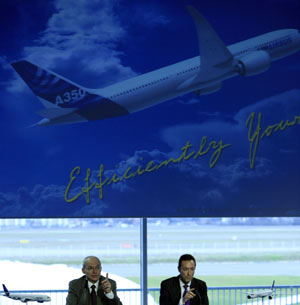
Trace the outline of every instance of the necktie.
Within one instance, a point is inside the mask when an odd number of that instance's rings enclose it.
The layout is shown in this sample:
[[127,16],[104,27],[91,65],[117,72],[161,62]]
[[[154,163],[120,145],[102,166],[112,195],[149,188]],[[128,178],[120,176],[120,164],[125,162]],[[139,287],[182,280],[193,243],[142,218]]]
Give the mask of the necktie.
[[97,286],[93,285],[90,287],[92,288],[91,297],[92,305],[97,305],[97,297],[95,289],[96,287]]
[[[184,297],[188,290],[188,286],[186,283],[184,286],[183,298]],[[190,305],[190,300],[189,300],[185,302],[185,305]]]

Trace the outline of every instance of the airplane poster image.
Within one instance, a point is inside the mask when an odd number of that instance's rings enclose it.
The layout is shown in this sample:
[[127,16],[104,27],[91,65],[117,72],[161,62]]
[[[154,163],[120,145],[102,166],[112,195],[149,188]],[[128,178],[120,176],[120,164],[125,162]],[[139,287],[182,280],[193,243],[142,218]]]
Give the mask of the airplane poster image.
[[271,62],[295,53],[300,49],[300,32],[295,29],[283,29],[263,34],[234,44],[227,47],[225,45],[205,18],[193,6],[188,6],[188,10],[192,17],[196,26],[200,55],[130,79],[99,89],[89,89],[81,86],[55,73],[42,68],[26,60],[19,61],[12,63],[13,67],[31,89],[45,107],[37,113],[44,117],[37,125],[52,125],[91,121],[127,115],[187,93],[194,92],[199,95],[212,93],[221,89],[224,80],[240,75],[249,76],[262,73],[270,67]]

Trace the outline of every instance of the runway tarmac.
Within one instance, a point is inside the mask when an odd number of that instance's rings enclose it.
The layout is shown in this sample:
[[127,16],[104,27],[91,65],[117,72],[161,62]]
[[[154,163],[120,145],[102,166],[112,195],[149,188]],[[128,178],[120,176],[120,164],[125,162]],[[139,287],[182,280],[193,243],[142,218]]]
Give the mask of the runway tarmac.
[[[287,275],[300,276],[300,261],[293,262],[283,261],[278,262],[226,262],[220,263],[197,263],[196,275],[260,275],[275,275],[273,276]],[[111,272],[123,276],[139,276],[140,268],[138,264],[115,264],[113,265],[104,265],[103,267],[107,272]],[[161,264],[148,264],[148,276],[170,276],[178,274],[176,263],[165,263]]]

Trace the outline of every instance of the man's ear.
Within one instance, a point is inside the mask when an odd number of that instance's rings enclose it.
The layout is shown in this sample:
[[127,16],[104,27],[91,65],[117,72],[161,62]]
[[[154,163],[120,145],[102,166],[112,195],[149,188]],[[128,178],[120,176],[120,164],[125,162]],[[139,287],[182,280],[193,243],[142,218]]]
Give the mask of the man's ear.
[[178,265],[178,271],[180,274],[180,267]]
[[83,268],[81,269],[83,274],[86,274],[85,269]]

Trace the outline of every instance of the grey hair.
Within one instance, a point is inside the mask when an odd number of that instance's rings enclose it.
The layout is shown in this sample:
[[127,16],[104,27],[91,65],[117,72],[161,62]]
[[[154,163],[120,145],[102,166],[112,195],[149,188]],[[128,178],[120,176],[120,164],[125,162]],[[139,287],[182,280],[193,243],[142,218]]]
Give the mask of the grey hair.
[[83,259],[82,268],[84,269],[86,265],[87,260],[88,260],[92,258],[96,259],[97,260],[98,260],[100,266],[101,266],[101,262],[99,258],[95,256],[88,256]]

